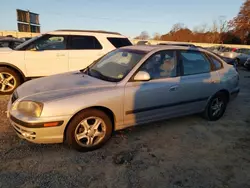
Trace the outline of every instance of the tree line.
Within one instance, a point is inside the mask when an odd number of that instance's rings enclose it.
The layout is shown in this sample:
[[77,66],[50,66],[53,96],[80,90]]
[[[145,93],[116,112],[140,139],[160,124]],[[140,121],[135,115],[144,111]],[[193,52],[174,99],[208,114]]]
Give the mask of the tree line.
[[231,20],[227,22],[222,16],[217,20],[213,21],[212,25],[208,26],[207,24],[204,24],[195,28],[192,30],[187,27],[182,23],[178,23],[173,25],[172,29],[168,33],[161,35],[159,33],[155,33],[151,38],[147,31],[143,31],[136,39],[146,40],[151,39],[157,40],[172,41],[192,42],[209,43],[234,44],[250,44],[250,0],[246,0],[241,7],[239,12],[237,16]]

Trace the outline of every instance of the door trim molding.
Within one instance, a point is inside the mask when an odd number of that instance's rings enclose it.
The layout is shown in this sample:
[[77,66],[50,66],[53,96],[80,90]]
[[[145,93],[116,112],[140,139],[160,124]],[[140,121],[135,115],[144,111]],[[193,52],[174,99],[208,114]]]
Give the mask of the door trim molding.
[[127,111],[126,110],[126,115],[139,113],[149,111],[158,109],[171,107],[187,104],[191,103],[204,101],[208,100],[209,97],[204,97],[202,98],[194,99],[192,100],[182,101],[174,103],[172,103],[161,105],[149,107],[143,108]]

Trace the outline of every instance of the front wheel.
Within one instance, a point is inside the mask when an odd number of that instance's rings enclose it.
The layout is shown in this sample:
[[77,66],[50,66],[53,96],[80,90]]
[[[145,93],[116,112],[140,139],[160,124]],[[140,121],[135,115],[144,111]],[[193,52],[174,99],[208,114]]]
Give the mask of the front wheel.
[[112,129],[112,123],[110,119],[104,112],[94,109],[88,109],[90,110],[85,110],[76,115],[73,119],[69,124],[65,134],[66,138],[66,143],[71,147],[72,147],[77,150],[83,152],[94,150],[99,148],[105,144],[109,139],[111,137]]
[[208,103],[206,108],[204,112],[203,113],[203,117],[210,121],[215,121],[219,119],[224,115],[227,105],[227,98],[225,94],[223,93],[219,93],[212,97]]
[[13,93],[13,92],[21,83],[21,79],[19,75],[14,71],[13,70],[6,67],[0,67],[0,94],[2,95],[9,94]]

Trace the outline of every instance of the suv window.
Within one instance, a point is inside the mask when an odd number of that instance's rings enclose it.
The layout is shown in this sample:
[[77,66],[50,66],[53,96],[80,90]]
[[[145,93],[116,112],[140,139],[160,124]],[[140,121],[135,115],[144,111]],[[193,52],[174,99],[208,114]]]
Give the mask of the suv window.
[[183,75],[190,75],[197,74],[206,73],[210,72],[211,68],[210,62],[208,60],[205,56],[205,55],[197,51],[181,51],[180,54],[180,58],[182,62],[183,68]]
[[114,47],[119,48],[125,46],[129,46],[133,44],[126,38],[121,38],[109,37],[107,38],[108,40]]
[[95,49],[102,49],[102,47],[100,43],[97,39],[96,37],[92,36],[71,36],[71,42],[70,49],[78,50]]
[[158,79],[163,78],[176,77],[177,73],[177,69],[176,52],[174,51],[162,51],[157,53],[156,53],[150,57],[146,61],[140,69],[140,71],[145,71],[149,73],[152,80],[153,79]]
[[0,42],[0,47],[8,47],[9,45],[9,43],[4,41],[5,42],[1,41],[3,42]]
[[223,66],[222,64],[218,59],[211,55],[209,55],[209,59],[210,58],[212,63],[214,67],[214,70],[218,70],[224,67]]
[[30,50],[62,50],[66,49],[66,41],[67,41],[65,36],[47,35],[44,36],[30,44],[27,49]]

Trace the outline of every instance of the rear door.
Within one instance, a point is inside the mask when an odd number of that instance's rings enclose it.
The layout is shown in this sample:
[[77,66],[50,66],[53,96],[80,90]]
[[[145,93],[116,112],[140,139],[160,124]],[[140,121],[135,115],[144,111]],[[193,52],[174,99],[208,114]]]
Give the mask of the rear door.
[[217,72],[213,71],[213,67],[210,61],[204,53],[197,51],[189,50],[187,51],[179,51],[178,55],[181,66],[182,67],[181,72],[181,76],[179,89],[182,93],[181,98],[183,110],[188,111],[191,113],[195,113],[203,110],[209,97],[216,93],[218,89],[219,77]]
[[72,35],[70,36],[69,49],[69,71],[72,71],[81,69],[86,67],[92,63],[94,61],[105,54],[104,48],[100,42],[97,38],[93,36],[77,35]]

